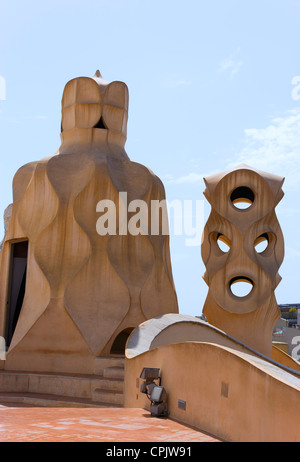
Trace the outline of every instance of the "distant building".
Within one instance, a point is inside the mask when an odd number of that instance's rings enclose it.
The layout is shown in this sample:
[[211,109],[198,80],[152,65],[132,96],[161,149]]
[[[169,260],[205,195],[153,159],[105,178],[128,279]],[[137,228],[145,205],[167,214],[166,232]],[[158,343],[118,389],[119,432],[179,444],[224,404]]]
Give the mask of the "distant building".
[[296,308],[297,310],[300,309],[300,303],[297,303],[293,304],[279,304],[278,306],[281,312],[287,312],[292,308]]
[[[277,320],[277,321],[274,327],[272,339],[273,342],[281,342],[282,344],[286,344],[289,355],[295,359],[299,361],[293,353],[295,348],[298,342],[294,343],[300,336],[299,332],[300,326],[300,304],[282,304],[278,305],[281,313],[281,318]],[[297,310],[289,311],[293,308]]]
[[[300,304],[295,303],[297,304],[282,304],[278,305],[279,309],[281,313],[281,318],[282,318],[288,321],[288,327],[294,327],[299,326],[299,324],[298,317],[299,319],[298,313],[300,310]],[[291,311],[291,309],[295,309],[297,311]]]

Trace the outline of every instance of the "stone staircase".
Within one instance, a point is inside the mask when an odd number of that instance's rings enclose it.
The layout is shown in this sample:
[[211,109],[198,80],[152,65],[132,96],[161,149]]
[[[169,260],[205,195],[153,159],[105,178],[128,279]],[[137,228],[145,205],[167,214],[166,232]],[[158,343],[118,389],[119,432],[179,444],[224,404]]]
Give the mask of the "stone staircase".
[[95,359],[95,366],[94,375],[30,372],[0,370],[0,405],[44,407],[123,407],[124,397],[123,393],[124,389],[124,357],[117,357],[99,358]]

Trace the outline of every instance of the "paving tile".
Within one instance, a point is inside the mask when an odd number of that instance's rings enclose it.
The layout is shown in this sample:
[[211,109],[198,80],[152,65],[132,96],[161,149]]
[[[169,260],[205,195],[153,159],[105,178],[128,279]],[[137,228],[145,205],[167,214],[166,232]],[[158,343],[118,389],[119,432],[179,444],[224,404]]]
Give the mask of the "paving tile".
[[0,442],[134,442],[218,442],[218,439],[169,419],[158,419],[152,416],[146,411],[141,409],[109,408],[37,408],[23,406],[11,407],[0,405]]

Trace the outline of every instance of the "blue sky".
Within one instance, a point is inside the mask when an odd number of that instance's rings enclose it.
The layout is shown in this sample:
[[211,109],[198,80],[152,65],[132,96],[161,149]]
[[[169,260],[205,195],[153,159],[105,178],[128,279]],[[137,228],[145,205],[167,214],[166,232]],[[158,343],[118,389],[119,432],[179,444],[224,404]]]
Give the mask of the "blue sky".
[[[46,2],[34,0],[0,0],[0,74],[6,82],[6,99],[0,101],[0,142],[1,164],[0,215],[12,200],[11,185],[14,174],[22,164],[54,154],[60,145],[61,96],[66,82],[77,76],[93,76],[98,67],[106,80],[122,80],[128,85],[130,94],[127,152],[130,158],[149,167],[164,181],[168,200],[203,200],[203,177],[244,162],[254,167],[286,177],[284,188],[285,196],[276,210],[285,236],[286,254],[280,273],[283,279],[276,292],[278,303],[300,303],[299,274],[300,242],[298,238],[300,209],[298,198],[300,191],[300,98],[295,78],[300,75],[300,0],[188,0],[184,1],[172,0],[65,0]],[[207,293],[207,287],[202,279],[204,270],[199,247],[186,247],[184,236],[171,236],[171,252],[174,276],[181,313],[200,315]],[[205,202],[205,217],[209,215],[209,205]]]

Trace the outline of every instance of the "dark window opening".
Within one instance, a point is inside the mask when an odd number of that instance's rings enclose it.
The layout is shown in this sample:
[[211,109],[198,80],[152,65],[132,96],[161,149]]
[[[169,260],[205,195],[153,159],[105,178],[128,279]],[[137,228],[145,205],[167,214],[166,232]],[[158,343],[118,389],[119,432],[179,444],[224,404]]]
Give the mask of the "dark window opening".
[[125,353],[125,349],[127,341],[131,333],[134,329],[135,328],[128,328],[119,333],[115,339],[111,348],[110,354],[124,355]]
[[102,115],[99,121],[94,127],[94,128],[107,129],[107,127],[104,122]]
[[249,187],[243,186],[235,189],[232,193],[230,197],[232,203],[237,209],[241,209],[248,208],[252,205],[255,199],[255,196],[253,192]]
[[28,241],[24,241],[22,242],[14,243],[11,250],[12,254],[10,273],[10,286],[8,304],[8,317],[7,336],[6,343],[8,347],[11,342],[20,314],[25,294],[27,269],[28,253]]

